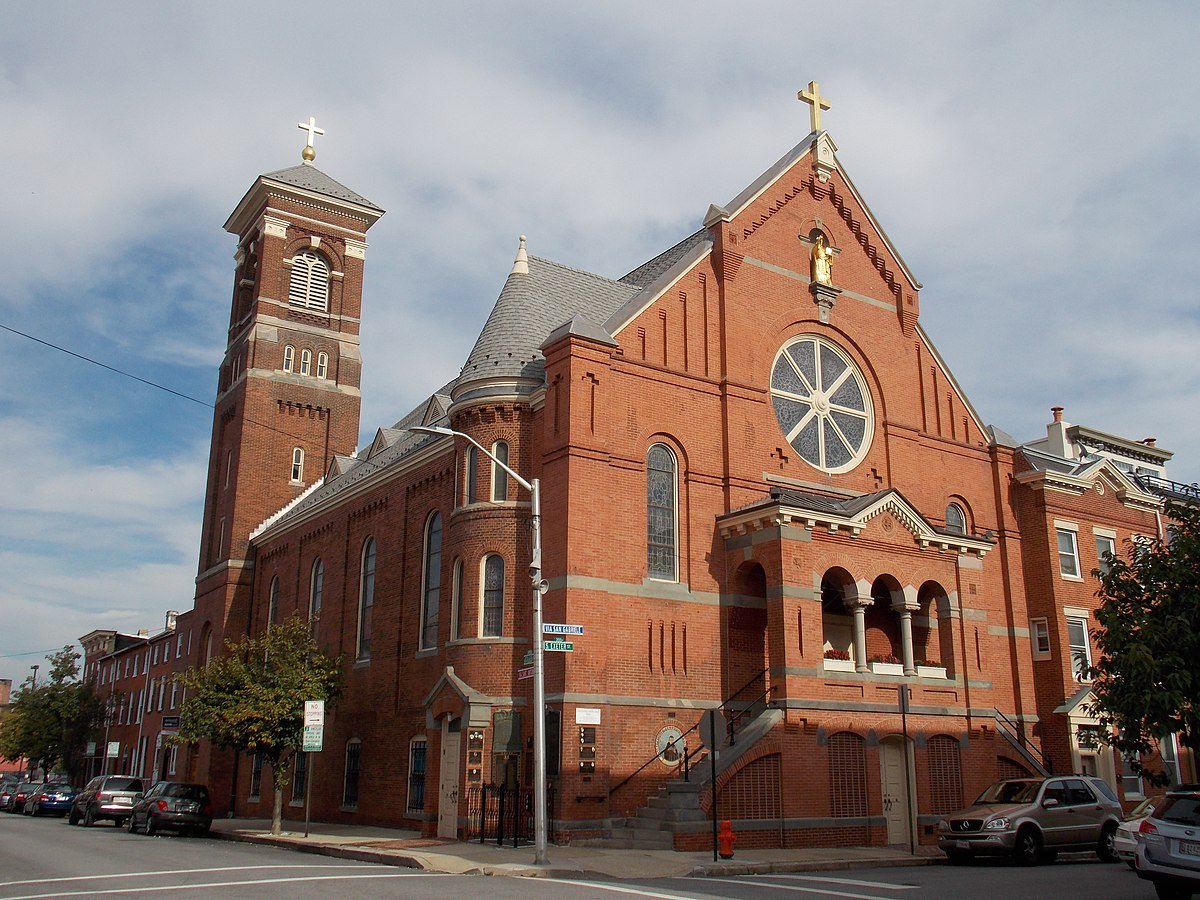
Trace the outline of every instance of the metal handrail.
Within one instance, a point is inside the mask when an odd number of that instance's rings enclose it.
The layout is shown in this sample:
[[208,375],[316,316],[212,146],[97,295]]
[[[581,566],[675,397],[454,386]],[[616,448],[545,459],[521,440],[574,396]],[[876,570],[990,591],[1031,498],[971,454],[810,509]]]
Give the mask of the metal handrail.
[[[703,720],[703,716],[693,726],[679,736],[673,743],[677,746],[682,742],[683,746],[683,762],[685,774],[685,782],[689,780],[691,758],[703,749],[703,743],[691,751],[687,746],[686,738],[698,729]],[[725,710],[740,694],[753,685],[762,677],[769,675],[769,668],[764,668],[716,707],[718,711]],[[616,792],[627,784],[659,758],[659,754],[655,753],[640,766],[607,793],[610,799]],[[729,741],[732,745],[734,732],[731,724],[747,710],[742,710],[731,719],[728,727]],[[769,694],[771,689],[769,683],[767,689],[748,705],[747,709],[751,708]]]
[[1046,772],[1052,772],[1049,758],[1044,755],[1041,750],[1029,742],[1022,729],[1018,728],[1016,724],[997,708],[993,708],[996,718],[1000,721],[1013,733],[1022,749],[1037,760]]
[[1200,502],[1200,484],[1188,484],[1176,482],[1172,480],[1149,474],[1140,473],[1134,476],[1147,488],[1152,492],[1162,495],[1169,495],[1175,498],[1194,502]]

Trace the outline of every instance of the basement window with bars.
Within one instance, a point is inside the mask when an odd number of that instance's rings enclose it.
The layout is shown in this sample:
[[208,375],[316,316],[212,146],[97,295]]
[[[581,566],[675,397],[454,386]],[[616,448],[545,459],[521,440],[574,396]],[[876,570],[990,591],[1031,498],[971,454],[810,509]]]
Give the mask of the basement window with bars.
[[289,306],[323,312],[328,310],[329,276],[329,267],[323,257],[311,250],[303,250],[292,257],[292,268],[289,289]]
[[412,739],[410,744],[408,788],[408,803],[407,808],[409,812],[422,812],[425,807],[426,768],[427,758],[427,740],[423,737]]

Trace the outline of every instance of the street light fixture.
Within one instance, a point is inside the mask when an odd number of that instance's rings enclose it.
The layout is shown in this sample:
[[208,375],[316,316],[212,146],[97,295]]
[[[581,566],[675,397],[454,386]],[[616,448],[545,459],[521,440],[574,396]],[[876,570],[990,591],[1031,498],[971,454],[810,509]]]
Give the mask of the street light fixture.
[[461,437],[474,445],[531,494],[531,519],[532,557],[529,568],[533,591],[534,729],[533,757],[535,856],[534,865],[548,865],[546,759],[545,732],[545,706],[542,596],[549,587],[542,577],[540,486],[538,478],[526,480],[470,435],[444,426],[414,426],[408,431],[442,436]]

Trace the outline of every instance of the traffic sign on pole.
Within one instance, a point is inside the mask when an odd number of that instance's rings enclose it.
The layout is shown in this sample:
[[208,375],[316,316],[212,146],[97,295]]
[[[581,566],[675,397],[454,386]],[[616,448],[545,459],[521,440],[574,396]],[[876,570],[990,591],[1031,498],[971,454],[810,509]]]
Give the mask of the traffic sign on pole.
[[546,634],[580,635],[584,634],[584,627],[581,625],[563,624],[543,623],[543,633]]
[[542,642],[544,651],[566,652],[570,652],[574,650],[573,643],[560,640],[546,640]]
[[313,725],[320,726],[324,724],[325,705],[323,700],[304,701],[304,725],[309,726]]
[[302,752],[320,752],[323,748],[323,725],[305,725],[303,729],[303,739]]

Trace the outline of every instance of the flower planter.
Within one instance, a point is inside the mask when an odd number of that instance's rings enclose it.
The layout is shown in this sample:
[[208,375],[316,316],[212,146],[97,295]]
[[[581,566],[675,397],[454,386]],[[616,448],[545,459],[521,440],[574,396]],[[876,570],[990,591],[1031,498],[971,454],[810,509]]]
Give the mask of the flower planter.
[[855,672],[855,662],[852,660],[846,660],[826,658],[823,661],[824,671]]
[[939,666],[923,666],[919,665],[916,667],[918,676],[927,678],[944,679],[948,679],[947,668]]
[[904,672],[902,663],[894,663],[872,662],[871,669],[874,674],[882,675],[903,676]]

